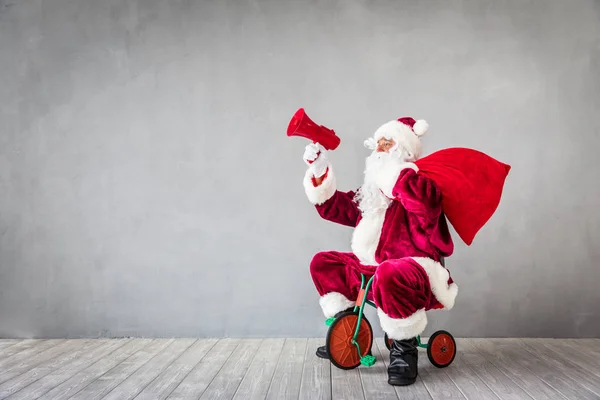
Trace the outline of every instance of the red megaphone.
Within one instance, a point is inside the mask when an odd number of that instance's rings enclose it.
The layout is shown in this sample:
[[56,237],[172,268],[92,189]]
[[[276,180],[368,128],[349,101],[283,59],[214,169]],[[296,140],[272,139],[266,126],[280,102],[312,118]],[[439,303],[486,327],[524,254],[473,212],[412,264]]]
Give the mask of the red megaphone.
[[311,140],[316,143],[320,143],[326,150],[335,150],[341,142],[340,138],[336,135],[334,131],[323,126],[318,125],[315,123],[308,117],[303,108],[299,108],[293,116],[288,126],[287,132],[287,136],[300,136]]

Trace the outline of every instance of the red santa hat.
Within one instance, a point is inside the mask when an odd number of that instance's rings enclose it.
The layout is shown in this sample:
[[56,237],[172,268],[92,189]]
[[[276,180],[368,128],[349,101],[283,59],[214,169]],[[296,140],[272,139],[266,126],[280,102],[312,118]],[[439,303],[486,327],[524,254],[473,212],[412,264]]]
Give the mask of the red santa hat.
[[386,123],[377,129],[373,137],[376,142],[383,138],[394,140],[398,146],[404,149],[408,153],[408,157],[414,161],[420,157],[421,153],[421,142],[420,137],[426,133],[429,127],[428,123],[424,120],[416,120],[410,117],[403,117]]

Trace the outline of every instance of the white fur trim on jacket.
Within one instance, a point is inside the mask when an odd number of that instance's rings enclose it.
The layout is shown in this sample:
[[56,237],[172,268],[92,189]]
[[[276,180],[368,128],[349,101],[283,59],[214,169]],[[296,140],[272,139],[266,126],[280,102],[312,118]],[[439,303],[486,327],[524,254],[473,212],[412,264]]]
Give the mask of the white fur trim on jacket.
[[376,183],[380,190],[389,198],[394,198],[393,194],[393,190],[398,180],[400,173],[405,169],[410,168],[418,172],[418,167],[413,163],[409,162],[405,162],[385,169],[378,174],[376,178]]
[[306,194],[310,202],[315,205],[320,205],[332,197],[336,191],[336,181],[334,173],[330,165],[329,164],[327,175],[320,185],[315,187],[312,181],[313,175],[310,168],[306,171],[303,182]]
[[390,339],[397,340],[402,340],[409,339],[421,334],[425,329],[427,325],[427,316],[424,309],[417,310],[414,314],[406,318],[391,318],[378,307],[377,311],[382,329],[387,334]]
[[386,210],[382,210],[374,213],[365,214],[359,222],[352,235],[351,248],[354,253],[362,264],[373,266],[378,265],[375,258],[375,254],[380,240],[382,229],[385,219]]
[[422,257],[412,257],[425,271],[429,278],[431,290],[438,301],[443,305],[445,309],[449,310],[453,308],[458,291],[458,287],[456,283],[448,284],[449,276],[449,271],[439,263],[430,258]]
[[326,318],[330,318],[335,316],[339,312],[347,309],[355,305],[355,302],[350,300],[340,293],[336,292],[330,292],[319,298],[319,303]]

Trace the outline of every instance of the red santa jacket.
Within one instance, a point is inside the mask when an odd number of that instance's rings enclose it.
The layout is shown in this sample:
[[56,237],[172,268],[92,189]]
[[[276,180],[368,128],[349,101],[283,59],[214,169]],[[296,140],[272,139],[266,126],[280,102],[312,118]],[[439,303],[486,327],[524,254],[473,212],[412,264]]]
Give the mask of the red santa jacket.
[[315,206],[321,217],[329,221],[355,228],[352,239],[352,251],[364,265],[377,265],[386,260],[408,257],[427,257],[437,261],[452,254],[454,247],[445,216],[442,210],[442,199],[440,191],[434,182],[426,176],[415,171],[414,163],[413,165],[384,178],[382,191],[393,200],[387,209],[378,214],[362,216],[354,197],[355,191],[343,192],[336,189],[334,172],[330,170],[320,186],[316,186],[309,171],[305,177],[304,184],[308,198]]

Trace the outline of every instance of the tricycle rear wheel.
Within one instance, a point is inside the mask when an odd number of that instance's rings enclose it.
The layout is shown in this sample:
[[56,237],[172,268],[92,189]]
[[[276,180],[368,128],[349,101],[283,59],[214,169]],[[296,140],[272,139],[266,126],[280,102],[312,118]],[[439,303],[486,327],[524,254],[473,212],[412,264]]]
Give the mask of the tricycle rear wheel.
[[430,361],[436,368],[444,368],[450,365],[454,360],[456,353],[456,343],[454,338],[448,331],[440,330],[432,334],[428,341],[427,350],[427,354]]

